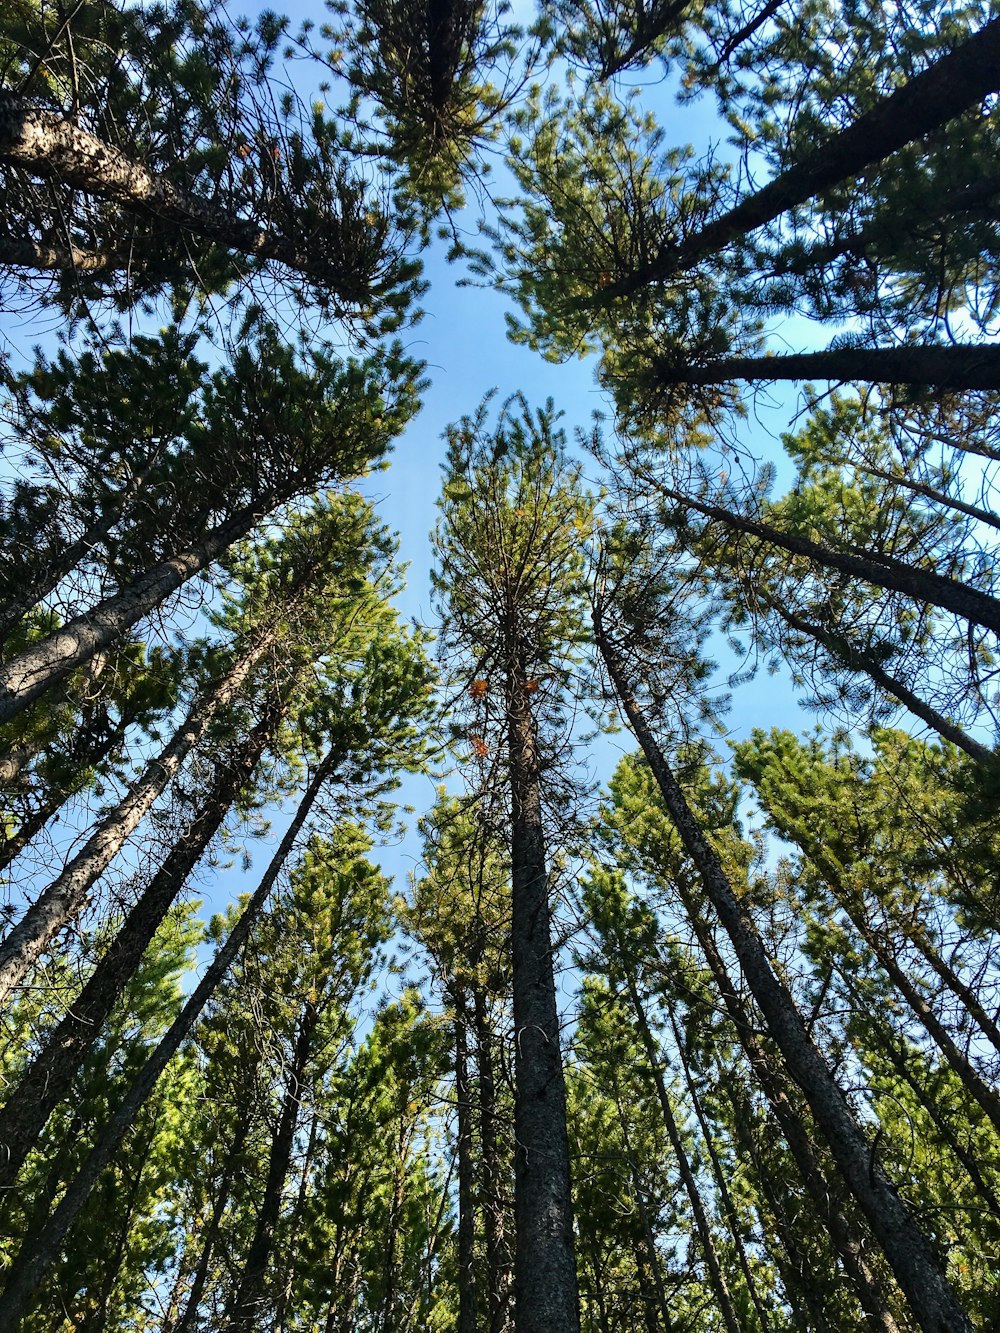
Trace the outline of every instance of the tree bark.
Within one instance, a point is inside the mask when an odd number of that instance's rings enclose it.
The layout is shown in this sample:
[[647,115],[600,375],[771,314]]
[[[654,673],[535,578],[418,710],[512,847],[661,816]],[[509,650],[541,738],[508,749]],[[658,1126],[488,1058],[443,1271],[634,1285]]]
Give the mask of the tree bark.
[[74,1075],[101,1032],[104,1023],[125,990],[144,953],[190,873],[221,826],[234,800],[250,780],[263,752],[278,727],[285,706],[272,703],[264,718],[245,740],[232,763],[218,769],[211,788],[198,813],[126,917],[122,927],[81,991],[0,1111],[0,1190],[12,1186],[27,1156],[37,1140],[53,1108],[67,1092]]
[[838,132],[735,207],[674,246],[666,246],[653,261],[630,276],[604,289],[593,303],[632,293],[651,283],[665,280],[689,269],[701,260],[835,185],[855,177],[907,145],[922,138],[1000,90],[1000,20],[993,20],[949,53],[858,117],[852,125]]
[[[360,299],[365,294],[360,276],[345,269],[322,243],[329,238],[306,227],[298,227],[295,239],[262,222],[247,220],[172,183],[61,114],[8,92],[0,94],[0,162],[10,163],[39,176],[55,180],[91,196],[113,200],[128,211],[168,221],[193,234],[254,259],[275,260],[294,271],[317,280],[348,299]],[[111,257],[104,264],[84,258],[83,266],[91,270],[115,266]],[[19,264],[31,256],[21,247]]]
[[689,1202],[700,1245],[708,1268],[710,1281],[725,1327],[732,1333],[740,1333],[740,1328],[725,1275],[722,1269],[699,1189],[693,1173],[673,1111],[660,1064],[656,1044],[634,981],[627,968],[622,973],[660,1105],[662,1118]]
[[509,669],[506,690],[509,766],[512,814],[512,960],[516,1087],[515,1108],[515,1328],[517,1333],[579,1333],[579,1304],[574,1249],[565,1084],[561,1057],[550,927],[550,914],[536,736],[525,673],[516,661]]
[[959,581],[932,571],[913,566],[890,556],[868,552],[861,555],[833,549],[811,539],[784,532],[768,523],[750,518],[661,485],[660,493],[678,504],[719,522],[729,528],[806,558],[817,564],[833,568],[885,589],[899,592],[915,601],[928,603],[1000,634],[1000,601]]
[[251,670],[278,638],[278,628],[272,628],[238,658],[226,674],[197,698],[184,721],[162,752],[148,763],[142,775],[121,802],[103,818],[80,852],[72,859],[0,943],[0,1008],[52,939],[84,906],[89,892],[205,734],[213,718],[237,697]]
[[926,386],[947,391],[1000,389],[1000,346],[989,344],[975,346],[927,344],[882,348],[831,348],[817,352],[742,358],[725,358],[703,364],[673,364],[657,360],[652,373],[657,385],[717,385],[735,380],[753,382],[824,380]]
[[[26,1240],[16,1262],[11,1267],[12,1276],[0,1298],[0,1327],[15,1327],[33,1293],[59,1254],[61,1243],[71,1228],[105,1167],[109,1164],[162,1073],[193,1028],[204,1007],[241,950],[261,913],[326,780],[334,771],[338,757],[331,751],[318,767],[289,826],[256,889],[182,1009],[147,1060],[47,1223],[37,1235]],[[193,1308],[189,1299],[184,1321]],[[183,1320],[178,1333],[188,1326]]]
[[864,1212],[924,1333],[972,1333],[972,1323],[957,1301],[932,1250],[879,1163],[817,1048],[813,1043],[788,990],[774,972],[752,920],[731,887],[717,855],[705,839],[624,678],[621,667],[603,633],[599,610],[595,607],[594,622],[597,641],[626,718],[640,744],[685,849],[698,868],[708,896],[730,938],[754,997],[795,1081],[800,1085],[848,1186]]
[[288,1174],[307,1068],[319,1018],[318,1011],[311,1002],[307,1002],[300,1023],[276,1132],[272,1141],[261,1204],[252,1238],[240,1277],[223,1316],[222,1333],[247,1333],[261,1324],[265,1293],[265,1281],[280,1214],[282,1196]]
[[186,549],[146,571],[133,584],[80,615],[0,667],[0,723],[11,720],[42,695],[46,690],[99,652],[114,645],[136,623],[158,607],[172,593],[218,559],[235,542],[244,537],[266,513],[280,502],[277,496],[242,509],[207,534],[203,541]]

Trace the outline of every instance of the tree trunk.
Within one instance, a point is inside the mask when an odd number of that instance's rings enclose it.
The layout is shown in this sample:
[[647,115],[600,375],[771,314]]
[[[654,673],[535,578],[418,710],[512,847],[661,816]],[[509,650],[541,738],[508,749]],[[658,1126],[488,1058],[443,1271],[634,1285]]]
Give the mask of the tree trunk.
[[603,634],[599,611],[595,609],[594,620],[597,641],[629,725],[638,739],[684,847],[699,870],[709,899],[727,932],[770,1033],[807,1100],[849,1187],[864,1211],[924,1333],[972,1333],[972,1324],[956,1299],[931,1248],[883,1170],[807,1030],[784,983],[774,973],[753,922],[732,889],[715,852],[706,841],[624,678],[619,664]]
[[467,1022],[464,999],[454,987],[453,992],[454,1008],[455,1076],[457,1115],[457,1145],[459,1192],[458,1257],[459,1308],[456,1333],[477,1333],[477,1297],[475,1275],[475,1221],[473,1175],[471,1085],[469,1075]]
[[[168,1333],[192,1333],[208,1279],[213,1255],[221,1234],[222,1226],[236,1174],[237,1165],[249,1135],[250,1118],[245,1108],[241,1107],[233,1138],[227,1153],[222,1175],[217,1188],[210,1218],[203,1238],[198,1260],[186,1300],[183,1314],[170,1329]],[[35,1281],[42,1277],[40,1272]],[[88,1168],[85,1162],[83,1172]]]
[[263,1194],[254,1232],[238,1282],[223,1316],[222,1333],[247,1333],[261,1324],[265,1293],[265,1282],[280,1214],[282,1196],[287,1179],[307,1068],[319,1018],[318,1012],[312,1002],[307,1002],[300,1024],[277,1127],[271,1146]]
[[[296,242],[268,227],[267,222],[248,221],[209,201],[187,192],[60,114],[7,91],[0,95],[0,162],[12,163],[36,175],[55,180],[94,197],[111,199],[128,211],[169,221],[196,235],[253,258],[275,260],[298,272],[316,279],[343,295],[351,292],[358,299],[358,275],[347,271],[329,255],[321,233],[312,244],[308,228],[299,227]],[[102,267],[95,262],[86,267]]]
[[237,697],[251,670],[278,637],[278,629],[272,629],[241,655],[222,678],[202,692],[167,746],[146,767],[142,775],[122,801],[102,819],[80,852],[72,859],[0,943],[0,1007],[54,937],[84,906],[91,889],[179,770],[185,759],[203,738],[213,718]]
[[74,1076],[131,979],[145,951],[191,872],[222,824],[234,800],[250,780],[261,755],[279,725],[284,705],[271,705],[261,723],[247,737],[232,763],[218,768],[214,782],[197,815],[127,915],[123,925],[80,993],[0,1111],[0,1142],[6,1151],[0,1162],[0,1188],[10,1188],[54,1107],[65,1095]]
[[90,524],[76,540],[69,542],[53,557],[44,561],[36,555],[34,572],[22,566],[11,572],[10,580],[17,579],[16,593],[0,604],[0,645],[4,642],[28,612],[46,596],[86,557],[104,542],[129,505],[144,488],[152,474],[153,468],[151,460],[143,469],[133,475],[122,490],[106,498],[100,517]]
[[755,596],[768,608],[774,612],[795,632],[811,638],[818,643],[848,670],[866,675],[886,694],[900,703],[939,735],[980,763],[996,762],[996,757],[993,751],[968,735],[962,728],[951,722],[918,696],[903,682],[888,673],[870,653],[852,644],[842,636],[815,625],[792,612],[768,594],[756,592]]
[[937,1046],[967,1092],[981,1107],[1000,1135],[1000,1096],[980,1076],[968,1058],[959,1048],[943,1024],[899,963],[879,931],[870,924],[860,895],[846,885],[833,858],[807,839],[803,850],[832,890],[840,906],[918,1021]]
[[243,538],[279,499],[275,497],[246,507],[210,531],[203,540],[144,572],[133,584],[80,615],[0,667],[0,723],[11,720],[42,695],[53,685],[99,652],[116,644],[132,626],[158,607],[172,593],[219,558],[236,541]]
[[720,1264],[710,1225],[673,1111],[660,1064],[657,1046],[633,978],[626,967],[622,973],[658,1098],[663,1121],[690,1205],[695,1228],[709,1272],[710,1284],[725,1326],[730,1333],[740,1333],[740,1328],[725,1275]]
[[887,1333],[900,1333],[880,1279],[865,1259],[863,1237],[856,1223],[844,1213],[833,1183],[828,1179],[815,1150],[811,1132],[800,1109],[790,1098],[785,1078],[775,1069],[757,1037],[755,1026],[733,983],[700,911],[679,879],[677,887],[682,903],[716,983],[756,1082],[763,1092],[799,1171],[800,1176],[858,1297],[859,1302],[872,1324]]
[[485,1246],[488,1319],[488,1333],[506,1333],[509,1287],[510,1257],[504,1229],[505,1210],[502,1189],[504,1175],[499,1156],[496,1087],[493,1047],[494,1036],[488,1015],[482,986],[474,985],[473,996],[478,1083],[479,1131],[482,1184],[481,1205]]
[[675,246],[665,247],[652,262],[598,294],[601,302],[634,292],[651,283],[665,280],[696,265],[699,261],[835,185],[857,176],[893,153],[928,134],[1000,90],[1000,20],[993,20],[947,55],[860,115],[853,124],[821,143],[803,160],[787,168],[767,185]]
[[[182,1009],[136,1077],[122,1103],[112,1115],[98,1143],[91,1150],[57,1208],[40,1233],[26,1240],[16,1261],[11,1267],[12,1277],[0,1298],[0,1327],[15,1327],[28,1301],[58,1255],[61,1244],[88,1199],[103,1170],[109,1164],[164,1069],[193,1028],[204,1007],[244,945],[257,920],[323,786],[335,767],[337,757],[331,750],[316,771],[289,826],[256,889]],[[184,1321],[195,1308],[189,1299]],[[186,1333],[188,1324],[183,1321],[176,1333]]]
[[899,592],[916,601],[928,603],[1000,634],[1000,601],[957,580],[909,564],[889,556],[872,553],[857,554],[833,549],[813,540],[784,532],[770,524],[749,518],[661,485],[660,492],[684,507],[718,521],[727,527],[811,560],[815,563],[839,570],[879,587]]
[[523,669],[512,664],[506,686],[512,825],[512,931],[511,935],[516,1085],[515,1110],[515,1323],[516,1333],[579,1333],[579,1307],[574,1250],[565,1089],[555,988],[536,734]]
[[881,348],[833,348],[809,353],[743,358],[725,358],[699,365],[656,362],[652,375],[658,385],[716,385],[736,380],[752,382],[823,380],[927,386],[943,390],[995,390],[1000,388],[1000,345],[940,345],[928,344]]
[[684,1051],[684,1047],[672,1002],[668,1000],[668,1009],[672,1031],[686,1086],[710,1161],[714,1182],[725,1211],[733,1244],[736,1251],[749,1296],[754,1307],[763,1333],[772,1333],[770,1321],[766,1308],[760,1297],[742,1238],[739,1216],[729,1188],[694,1078]]

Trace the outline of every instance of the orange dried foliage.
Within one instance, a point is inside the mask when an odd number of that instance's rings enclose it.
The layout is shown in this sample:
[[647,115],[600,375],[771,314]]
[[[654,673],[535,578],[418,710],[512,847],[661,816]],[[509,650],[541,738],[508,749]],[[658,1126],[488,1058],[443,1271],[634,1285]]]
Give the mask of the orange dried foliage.
[[484,698],[488,691],[488,684],[486,680],[482,679],[474,679],[470,686],[470,693],[473,699],[478,700]]

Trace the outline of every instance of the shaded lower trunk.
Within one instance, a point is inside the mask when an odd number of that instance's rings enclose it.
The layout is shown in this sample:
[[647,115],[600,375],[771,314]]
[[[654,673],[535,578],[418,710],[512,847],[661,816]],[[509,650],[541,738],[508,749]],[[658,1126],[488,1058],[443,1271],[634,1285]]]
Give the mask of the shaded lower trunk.
[[144,953],[188,877],[218,831],[241,790],[247,785],[261,756],[278,725],[284,707],[275,705],[247,738],[230,766],[219,764],[213,784],[198,813],[126,917],[124,923],[84,987],[0,1111],[0,1141],[6,1152],[0,1163],[0,1189],[11,1186],[56,1104],[65,1096],[73,1078],[135,972]]
[[515,1328],[519,1333],[578,1333],[579,1309],[575,1261],[565,1091],[551,941],[549,900],[536,739],[524,671],[513,669],[507,683],[508,738],[512,820],[512,929],[511,936],[515,1049],[515,1230]]
[[599,612],[594,613],[596,639],[628,722],[640,744],[686,852],[697,867],[708,897],[730,939],[771,1035],[795,1081],[799,1084],[848,1186],[861,1207],[924,1333],[972,1333],[972,1326],[944,1276],[941,1265],[873,1153],[865,1135],[808,1032],[788,990],[774,972],[749,912],[734,892],[716,854],[706,840],[623,675],[621,667],[603,633]]

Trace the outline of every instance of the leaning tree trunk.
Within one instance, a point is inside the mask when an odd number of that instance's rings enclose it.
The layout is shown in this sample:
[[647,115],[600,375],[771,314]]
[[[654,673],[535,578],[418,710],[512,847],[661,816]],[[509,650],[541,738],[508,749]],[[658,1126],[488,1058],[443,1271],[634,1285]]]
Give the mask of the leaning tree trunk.
[[104,817],[79,853],[72,859],[0,943],[0,1007],[54,937],[83,908],[91,889],[179,770],[184,761],[202,739],[215,715],[236,699],[251,670],[279,636],[275,627],[241,655],[226,674],[197,698],[186,719],[160,754],[148,763],[142,775],[122,801]]
[[736,1252],[747,1290],[755,1310],[763,1333],[772,1333],[771,1322],[755,1281],[743,1241],[739,1215],[726,1179],[706,1113],[685,1051],[681,1033],[676,1016],[673,1001],[668,999],[668,1010],[675,1046],[687,1089],[708,1155],[714,1181],[728,1221],[731,1240]]
[[871,653],[851,643],[841,635],[824,629],[790,611],[769,594],[757,592],[756,596],[765,606],[779,616],[789,628],[821,645],[832,657],[848,670],[865,675],[888,696],[901,704],[943,738],[962,750],[978,763],[994,762],[997,758],[991,749],[970,737],[962,728],[951,722],[917,695],[905,683],[889,673]]
[[706,840],[623,675],[622,668],[604,634],[599,610],[595,607],[594,624],[597,641],[626,718],[640,744],[685,849],[697,867],[708,896],[730,940],[771,1035],[800,1087],[847,1183],[862,1208],[924,1333],[972,1333],[971,1321],[959,1305],[932,1250],[873,1153],[863,1131],[806,1028],[789,991],[774,972],[752,919],[732,888],[716,854]]
[[884,348],[831,348],[817,352],[744,358],[724,358],[700,364],[656,360],[651,369],[651,380],[661,386],[690,385],[718,385],[733,381],[758,382],[821,380],[934,387],[945,391],[1000,389],[1000,345],[944,345],[926,344]]
[[[335,769],[338,756],[331,750],[317,769],[290,824],[257,887],[181,1011],[146,1062],[46,1225],[38,1234],[28,1239],[10,1270],[12,1275],[0,1300],[0,1327],[15,1327],[28,1302],[60,1252],[60,1246],[89,1197],[103,1170],[111,1161],[165,1068],[188,1036],[203,1009],[248,938],[325,783]],[[195,1310],[190,1301],[178,1331],[186,1327]]]
[[708,1269],[710,1285],[716,1299],[723,1322],[729,1333],[740,1333],[740,1327],[698,1186],[674,1114],[660,1064],[656,1043],[634,981],[626,968],[622,972],[661,1110],[661,1115],[690,1205],[695,1228]]
[[279,501],[274,497],[245,507],[210,531],[202,540],[146,571],[131,585],[74,618],[0,667],[0,723],[11,720],[47,691],[54,684],[91,659],[97,652],[115,645],[131,627],[155,609],[185,583],[210,566],[242,537]]
[[219,765],[214,782],[199,812],[127,915],[123,925],[81,991],[0,1111],[0,1143],[5,1151],[0,1163],[0,1189],[12,1187],[28,1153],[37,1141],[53,1108],[66,1095],[73,1079],[134,974],[145,951],[192,870],[220,828],[232,804],[250,780],[260,758],[280,723],[285,705],[273,704],[268,708],[264,719],[247,737],[231,764]]
[[506,691],[512,830],[512,903],[511,948],[515,1058],[515,1326],[517,1333],[579,1333],[579,1305],[575,1260],[565,1091],[550,928],[550,914],[536,734],[524,669],[516,662],[509,668]]
[[786,1079],[776,1070],[757,1037],[757,1028],[734,985],[698,906],[680,878],[675,882],[681,901],[718,988],[756,1082],[761,1089],[799,1171],[800,1177],[869,1321],[885,1333],[899,1333],[879,1275],[873,1271],[864,1255],[864,1239],[856,1222],[847,1217],[817,1155],[810,1127],[790,1094]]
[[923,137],[1000,90],[1000,20],[993,20],[955,49],[858,117],[853,124],[818,145],[811,153],[717,219],[672,246],[665,246],[651,262],[620,282],[610,284],[593,302],[605,302],[690,269],[702,259],[835,185],[856,176],[903,147]]
[[40,556],[35,555],[34,570],[22,566],[10,573],[17,578],[16,590],[0,604],[0,645],[4,642],[28,612],[46,596],[83,560],[104,543],[126,509],[145,487],[153,472],[152,463],[132,477],[125,487],[107,500],[99,518],[94,520],[75,540],[68,542],[51,558],[43,562]]
[[265,1295],[265,1282],[280,1215],[282,1196],[289,1170],[298,1118],[303,1096],[306,1069],[311,1055],[320,1014],[312,1002],[307,1002],[300,1022],[277,1128],[271,1146],[263,1193],[254,1232],[239,1279],[223,1316],[222,1333],[250,1333],[251,1329],[260,1326]]
[[[301,274],[311,276],[350,300],[363,298],[363,275],[351,271],[330,249],[328,235],[311,236],[308,228],[298,227],[296,236],[284,235],[266,219],[247,220],[207,199],[188,192],[161,174],[155,172],[61,114],[11,92],[0,93],[0,162],[11,163],[35,175],[52,179],[93,197],[113,200],[128,212],[146,215],[175,224],[191,234],[215,242],[255,260],[272,259]],[[84,268],[116,267],[119,262],[114,255],[103,257],[87,253],[83,257]],[[24,261],[46,258],[44,249],[26,250],[21,246]]]
[[811,539],[785,532],[768,523],[750,518],[661,485],[660,493],[686,508],[718,521],[728,528],[757,538],[762,542],[804,557],[817,564],[838,570],[876,586],[900,593],[916,601],[933,605],[1000,634],[1000,600],[949,577],[911,565],[890,556],[871,552],[859,554],[833,549]]

